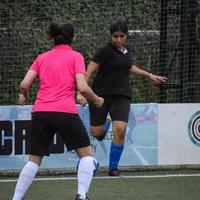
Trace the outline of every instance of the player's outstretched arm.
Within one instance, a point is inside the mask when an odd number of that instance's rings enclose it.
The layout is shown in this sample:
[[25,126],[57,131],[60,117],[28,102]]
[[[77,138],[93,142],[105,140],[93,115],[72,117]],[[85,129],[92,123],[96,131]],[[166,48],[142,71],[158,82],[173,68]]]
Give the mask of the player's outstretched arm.
[[130,74],[131,73],[139,75],[150,78],[152,80],[157,83],[164,82],[168,81],[167,80],[167,77],[155,75],[144,70],[134,65],[133,64],[130,70]]

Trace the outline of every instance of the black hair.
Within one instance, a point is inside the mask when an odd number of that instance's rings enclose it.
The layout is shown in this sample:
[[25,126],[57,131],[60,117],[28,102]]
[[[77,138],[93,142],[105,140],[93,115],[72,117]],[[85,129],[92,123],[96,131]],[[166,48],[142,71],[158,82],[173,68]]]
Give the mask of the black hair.
[[71,24],[67,24],[59,25],[55,23],[51,23],[49,26],[49,30],[48,33],[50,37],[50,39],[54,39],[54,43],[55,45],[64,44],[69,44],[69,45],[73,43],[74,33],[74,29],[72,25]]
[[119,20],[115,22],[110,26],[110,32],[111,36],[114,32],[116,32],[120,31],[126,34],[128,33],[128,27],[127,22],[120,20]]

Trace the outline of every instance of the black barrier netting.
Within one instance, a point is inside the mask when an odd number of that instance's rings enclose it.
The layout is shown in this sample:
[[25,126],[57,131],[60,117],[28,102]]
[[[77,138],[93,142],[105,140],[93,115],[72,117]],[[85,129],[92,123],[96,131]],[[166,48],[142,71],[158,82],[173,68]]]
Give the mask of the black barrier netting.
[[[76,32],[76,40],[73,47],[84,55],[87,65],[97,48],[105,44],[109,38],[108,28],[112,21],[120,18],[127,19],[129,26],[129,36],[128,45],[132,52],[134,64],[154,73],[167,76],[169,79],[167,83],[158,86],[154,84],[147,79],[133,75],[131,76],[132,94],[132,102],[135,103],[164,102],[162,103],[198,102],[200,95],[200,78],[199,55],[200,47],[198,26],[199,22],[199,12],[198,5],[199,1],[195,0],[181,0],[177,1],[167,0],[156,1],[144,0],[131,0],[121,1],[79,0],[67,1],[61,0],[55,1],[51,0],[13,1],[8,0],[0,2],[0,65],[0,105],[7,105],[16,104],[17,96],[19,92],[19,84],[25,74],[27,69],[38,54],[51,48],[52,44],[49,43],[46,33],[48,26],[51,21],[62,23],[69,21],[74,24]],[[37,88],[37,83],[30,91],[30,98],[28,103],[32,105]]]

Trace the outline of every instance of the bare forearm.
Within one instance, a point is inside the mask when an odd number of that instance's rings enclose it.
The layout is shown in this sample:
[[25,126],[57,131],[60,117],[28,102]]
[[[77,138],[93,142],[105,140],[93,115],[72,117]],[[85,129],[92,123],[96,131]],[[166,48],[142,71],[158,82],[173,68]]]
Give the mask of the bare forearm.
[[28,96],[29,90],[24,88],[21,88],[21,92],[27,100]]
[[98,100],[98,96],[94,93],[90,87],[85,87],[85,89],[78,92],[82,93],[80,94],[83,96],[88,100],[94,102],[96,102]]
[[28,98],[28,90],[26,89],[21,88],[21,94],[19,94],[18,101],[18,102],[20,105],[24,105],[26,102]]
[[20,86],[21,91],[25,98],[29,98],[28,97],[29,90],[32,84],[36,78],[37,77],[37,73],[35,71],[29,70],[24,78],[21,83]]
[[152,74],[148,72],[134,65],[133,65],[130,71],[132,73],[146,77],[148,77],[148,79],[151,75]]
[[87,84],[88,83],[89,83],[91,79],[92,74],[88,72],[86,72],[86,76],[85,76]]
[[133,65],[130,71],[132,73],[146,77],[147,77],[157,83],[165,82],[167,81],[167,77],[156,75],[155,75],[144,70],[134,65]]
[[96,63],[92,61],[91,61],[88,66],[87,68],[86,75],[86,80],[88,84],[89,82],[90,81],[93,74],[98,70],[99,66],[100,65]]

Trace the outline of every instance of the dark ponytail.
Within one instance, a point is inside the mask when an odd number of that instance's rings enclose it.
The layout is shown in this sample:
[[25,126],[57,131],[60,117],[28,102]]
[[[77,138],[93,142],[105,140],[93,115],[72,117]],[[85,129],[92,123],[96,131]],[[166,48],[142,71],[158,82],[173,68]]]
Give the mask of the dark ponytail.
[[59,25],[55,23],[51,23],[49,26],[49,30],[48,33],[50,37],[50,39],[54,39],[54,44],[56,45],[65,44],[69,44],[69,45],[73,43],[74,33],[74,29],[72,25],[70,24],[64,24],[59,26]]
[[49,31],[48,31],[50,38],[51,39],[55,37],[53,36],[56,36],[58,32],[59,28],[58,24],[54,23],[51,23],[49,26]]

